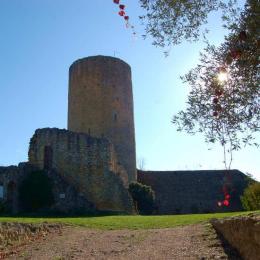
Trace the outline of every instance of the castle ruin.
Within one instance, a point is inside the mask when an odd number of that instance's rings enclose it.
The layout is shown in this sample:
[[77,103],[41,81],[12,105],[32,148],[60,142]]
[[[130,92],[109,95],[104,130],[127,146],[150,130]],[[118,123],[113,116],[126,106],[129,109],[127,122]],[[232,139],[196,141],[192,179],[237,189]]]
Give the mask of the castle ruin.
[[[54,202],[50,209],[66,213],[71,213],[80,211],[85,213],[99,211],[122,212],[133,214],[135,211],[132,199],[128,191],[129,183],[137,181],[150,186],[154,189],[156,197],[157,213],[162,214],[216,212],[223,210],[215,206],[222,195],[221,191],[226,175],[225,171],[153,172],[136,171],[135,139],[131,69],[128,64],[117,58],[101,56],[96,56],[76,60],[69,69],[68,120],[68,130],[52,128],[37,129],[30,141],[28,156],[28,162],[19,164],[18,166],[0,167],[0,199],[8,205],[10,212],[16,213],[23,210],[19,201],[19,187],[26,176],[37,170],[44,170],[53,183]],[[246,176],[238,171],[231,171],[234,180],[232,189],[234,190],[230,208],[223,209],[227,211],[242,210],[239,198],[247,184]]]

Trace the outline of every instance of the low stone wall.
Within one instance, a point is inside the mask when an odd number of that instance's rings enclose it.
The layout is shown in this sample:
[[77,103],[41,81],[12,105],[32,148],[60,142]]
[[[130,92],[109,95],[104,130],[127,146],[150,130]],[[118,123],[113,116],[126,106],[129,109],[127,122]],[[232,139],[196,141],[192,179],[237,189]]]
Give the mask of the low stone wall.
[[211,223],[218,233],[220,233],[229,244],[236,249],[245,260],[255,260],[260,258],[260,214],[250,214],[250,215],[235,217],[226,219],[218,220],[212,220]]
[[50,224],[46,223],[40,224],[33,224],[4,222],[0,224],[0,259],[4,259],[12,255],[12,253],[16,251],[18,247],[27,244],[28,242],[37,240],[51,233],[61,233],[62,229],[61,224]]
[[[180,214],[221,212],[236,211],[242,211],[242,206],[240,201],[240,197],[247,186],[248,177],[238,170],[232,170],[228,171],[224,170],[200,170],[198,171],[138,171],[138,181],[146,185],[151,186],[155,193],[157,210],[157,214]],[[218,201],[222,201],[224,197],[223,192],[223,186],[228,184],[231,198],[229,207],[218,207]]]

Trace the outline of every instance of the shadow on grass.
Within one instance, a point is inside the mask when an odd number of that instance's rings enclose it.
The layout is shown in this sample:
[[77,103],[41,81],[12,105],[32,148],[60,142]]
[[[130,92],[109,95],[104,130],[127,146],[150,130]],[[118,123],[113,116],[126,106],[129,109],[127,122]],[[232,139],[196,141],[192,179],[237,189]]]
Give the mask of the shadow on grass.
[[[43,218],[41,219],[47,218],[45,219],[51,218],[55,219],[56,218],[93,218],[111,216],[132,216],[153,217],[171,217],[173,216],[179,219],[180,218],[187,218],[193,216],[194,218],[202,216],[211,216],[206,218],[202,218],[201,221],[208,221],[212,218],[216,218],[230,217],[230,215],[242,215],[252,213],[250,212],[237,212],[223,213],[223,216],[217,216],[216,217],[214,213],[206,214],[189,214],[179,215],[181,214],[173,215],[144,215],[136,214],[132,215],[125,212],[105,211],[99,211],[86,213],[82,214],[76,213],[70,213],[52,212],[54,211],[49,212],[45,212],[41,211],[42,212],[24,212],[17,214],[0,214],[0,218]],[[256,211],[253,213],[256,213],[260,214],[260,211]]]
[[98,211],[100,212],[90,213],[81,214],[73,213],[67,213],[51,212],[43,213],[45,212],[38,213],[32,212],[34,213],[29,213],[25,212],[17,214],[0,214],[0,217],[11,218],[57,218],[87,218],[111,216],[130,216],[130,215],[124,212],[118,212],[102,211]]

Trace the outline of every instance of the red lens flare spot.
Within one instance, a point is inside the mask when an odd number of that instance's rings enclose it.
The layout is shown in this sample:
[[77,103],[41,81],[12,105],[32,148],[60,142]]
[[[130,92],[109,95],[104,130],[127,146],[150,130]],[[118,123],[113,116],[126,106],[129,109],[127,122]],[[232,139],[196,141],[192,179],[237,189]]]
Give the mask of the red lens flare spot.
[[118,14],[121,16],[125,16],[125,13],[122,9]]
[[228,194],[226,196],[225,194],[225,199],[228,200],[229,200],[231,196]]
[[229,206],[229,201],[228,200],[224,200],[223,203],[223,205],[228,206]]
[[129,21],[129,19],[130,19],[128,15],[126,15],[126,10],[125,12],[126,6],[127,5],[121,4],[120,5],[121,1],[119,0],[114,0],[112,1],[116,4],[119,4],[119,10],[118,15],[124,18],[125,22],[125,24],[126,28],[130,28],[132,31],[133,36],[136,36],[137,33],[135,32],[134,27]]

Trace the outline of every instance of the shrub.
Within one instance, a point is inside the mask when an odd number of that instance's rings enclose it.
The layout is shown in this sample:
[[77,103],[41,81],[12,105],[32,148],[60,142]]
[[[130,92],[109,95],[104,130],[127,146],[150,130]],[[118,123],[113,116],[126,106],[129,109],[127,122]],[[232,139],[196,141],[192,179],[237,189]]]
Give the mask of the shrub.
[[142,185],[143,184],[136,182],[134,182],[129,185],[129,191],[131,195],[136,206],[137,211],[141,214],[146,215],[152,214],[154,210],[154,203],[155,197],[154,192],[151,188],[150,186]]
[[241,200],[243,208],[246,210],[260,210],[260,184],[259,182],[255,182],[251,184],[245,189],[245,190],[242,197],[241,195]]
[[54,197],[52,191],[52,183],[50,179],[44,171],[38,171],[30,173],[25,179],[24,179],[19,188],[19,197],[22,208],[27,212],[34,212],[40,209],[48,207],[52,205],[54,201]]

